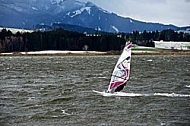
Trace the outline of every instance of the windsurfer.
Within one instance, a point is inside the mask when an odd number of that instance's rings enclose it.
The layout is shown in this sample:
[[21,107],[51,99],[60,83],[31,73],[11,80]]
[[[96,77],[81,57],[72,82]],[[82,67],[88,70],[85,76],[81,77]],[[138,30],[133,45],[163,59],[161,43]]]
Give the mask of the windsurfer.
[[126,84],[125,82],[124,84],[123,84],[119,86],[115,89],[115,92],[120,92],[122,89],[123,91],[123,89]]
[[122,89],[123,91],[124,86],[125,86],[127,81],[128,81],[130,73],[130,69],[131,53],[131,49],[132,43],[130,42],[131,43],[126,43],[126,44],[121,55],[118,60],[116,64],[112,73],[111,80],[110,78],[110,83],[108,87],[108,90],[105,92],[109,93],[120,92]]
[[115,89],[110,91],[109,90],[105,91],[108,93],[121,92],[119,91],[123,90],[124,86],[126,86],[126,83],[123,84],[119,86]]

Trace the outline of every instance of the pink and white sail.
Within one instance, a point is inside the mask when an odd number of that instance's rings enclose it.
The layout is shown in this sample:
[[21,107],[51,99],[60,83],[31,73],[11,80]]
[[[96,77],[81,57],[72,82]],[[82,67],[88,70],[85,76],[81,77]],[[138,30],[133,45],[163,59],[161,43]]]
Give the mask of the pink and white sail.
[[109,86],[107,92],[115,92],[118,87],[125,85],[128,79],[129,79],[130,71],[131,54],[131,52],[132,42],[126,42],[126,44],[120,57],[117,62],[117,64],[116,64],[112,74]]

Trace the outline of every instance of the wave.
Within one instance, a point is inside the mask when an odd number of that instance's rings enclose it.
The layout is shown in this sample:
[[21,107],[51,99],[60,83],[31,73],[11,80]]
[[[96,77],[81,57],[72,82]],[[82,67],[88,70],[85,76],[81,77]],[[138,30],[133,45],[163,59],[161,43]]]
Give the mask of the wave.
[[190,88],[190,85],[186,85],[185,87]]
[[188,94],[183,94],[169,93],[154,93],[154,96],[160,96],[173,97],[190,97],[190,95]]
[[62,111],[62,114],[67,115],[73,115],[69,113],[68,113],[64,110],[60,110]]

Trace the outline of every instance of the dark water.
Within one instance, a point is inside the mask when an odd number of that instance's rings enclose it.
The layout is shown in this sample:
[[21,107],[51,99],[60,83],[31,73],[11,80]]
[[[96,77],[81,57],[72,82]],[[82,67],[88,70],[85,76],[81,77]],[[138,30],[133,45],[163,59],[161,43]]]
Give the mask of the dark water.
[[[48,57],[49,56],[31,57],[27,57],[0,57],[0,125],[5,126],[9,125],[22,126],[29,125],[34,126],[43,126],[54,125],[69,126],[73,125],[82,126],[90,125],[95,126],[120,126],[124,125],[129,126],[182,126],[190,125],[190,56],[133,56],[131,66],[131,77],[129,83],[123,91],[128,93],[149,94],[149,96],[131,97],[103,97],[92,92],[92,90],[97,90],[102,91],[107,89],[112,70],[119,56],[104,56],[66,57],[56,56]],[[156,93],[161,95],[150,95]]]

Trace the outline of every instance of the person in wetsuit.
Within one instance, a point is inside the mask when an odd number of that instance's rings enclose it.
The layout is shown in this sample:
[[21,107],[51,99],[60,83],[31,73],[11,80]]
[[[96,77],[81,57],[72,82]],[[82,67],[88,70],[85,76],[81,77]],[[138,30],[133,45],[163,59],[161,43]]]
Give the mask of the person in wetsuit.
[[123,91],[123,89],[126,84],[127,83],[125,83],[121,85],[115,89],[115,92],[120,92],[122,89]]

